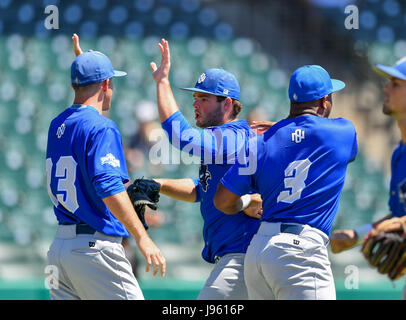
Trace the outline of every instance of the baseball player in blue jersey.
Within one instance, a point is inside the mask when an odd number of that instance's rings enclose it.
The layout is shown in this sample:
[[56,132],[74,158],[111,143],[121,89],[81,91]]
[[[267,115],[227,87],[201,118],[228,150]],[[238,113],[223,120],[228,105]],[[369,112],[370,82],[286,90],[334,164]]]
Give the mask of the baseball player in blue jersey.
[[[383,113],[395,119],[399,128],[401,136],[401,140],[393,152],[391,162],[391,176],[389,192],[389,203],[390,214],[379,221],[364,225],[355,229],[339,230],[334,231],[330,239],[332,252],[338,253],[363,243],[364,239],[367,235],[375,234],[381,231],[388,232],[404,229],[406,231],[406,136],[406,57],[397,62],[394,66],[377,65],[374,70],[384,77],[390,79],[383,90],[386,96],[383,106]],[[406,299],[406,293],[404,289],[404,299]]]
[[136,239],[137,245],[147,261],[147,272],[154,265],[154,276],[161,268],[161,276],[165,273],[166,264],[163,255],[149,237],[138,217],[127,194],[125,185],[129,180],[123,151],[121,135],[115,123],[102,115],[103,111],[109,110],[113,93],[113,77],[124,76],[125,72],[114,70],[108,57],[97,51],[88,51],[77,56],[71,67],[71,80],[75,95],[73,104],[52,120],[49,128],[46,157],[47,185],[58,223],[58,227],[55,238],[48,252],[48,263],[57,269],[57,281],[50,289],[51,299],[144,299],[143,295],[132,271],[121,244],[122,238],[131,235]]
[[263,212],[259,229],[249,245],[245,259],[244,274],[250,299],[336,299],[335,288],[327,250],[328,238],[337,210],[348,163],[355,158],[357,151],[357,144],[355,128],[350,121],[342,118],[328,119],[332,106],[332,93],[344,88],[345,84],[339,80],[331,79],[327,71],[316,65],[308,65],[297,69],[290,78],[289,93],[291,104],[289,117],[278,122],[262,135],[254,137],[258,146],[257,169],[253,175],[241,175],[242,165],[237,164],[230,168],[221,180],[214,202],[218,209],[229,214],[235,214],[239,206],[240,197],[252,188],[258,190],[263,200]]
[[256,134],[245,120],[238,120],[237,116],[241,109],[239,83],[233,75],[222,69],[208,69],[199,78],[194,88],[183,88],[193,92],[196,125],[203,130],[192,127],[181,113],[173,96],[168,77],[170,68],[170,55],[168,42],[163,39],[159,46],[161,50],[161,63],[158,68],[155,63],[151,63],[154,78],[156,82],[159,113],[163,128],[166,132],[171,143],[179,149],[199,157],[201,161],[199,178],[193,179],[153,179],[161,184],[161,192],[176,199],[191,202],[200,202],[201,213],[204,221],[203,236],[205,244],[201,255],[205,261],[215,264],[214,268],[199,295],[197,299],[210,299],[214,300],[229,299],[244,299],[248,298],[243,276],[243,262],[247,247],[259,225],[259,219],[261,212],[261,200],[258,194],[253,194],[254,190],[247,190],[239,211],[235,216],[227,216],[215,208],[213,204],[213,199],[218,183],[231,164],[237,160],[239,151],[246,156],[248,138]]

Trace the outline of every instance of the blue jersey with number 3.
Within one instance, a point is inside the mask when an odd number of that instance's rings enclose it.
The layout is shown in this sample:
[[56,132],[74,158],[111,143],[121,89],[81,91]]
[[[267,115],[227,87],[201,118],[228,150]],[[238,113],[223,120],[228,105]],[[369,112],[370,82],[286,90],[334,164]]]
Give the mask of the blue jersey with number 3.
[[307,224],[320,230],[329,235],[339,205],[340,193],[344,184],[347,164],[355,158],[357,151],[356,131],[351,122],[344,119],[330,119],[309,115],[305,115],[295,118],[285,119],[277,123],[262,135],[256,137],[258,146],[257,169],[253,175],[242,175],[238,173],[242,166],[237,164],[233,166],[222,179],[221,183],[232,192],[238,195],[243,195],[252,187],[256,188],[262,196],[263,202],[263,213],[262,220],[270,222],[286,222]]
[[103,202],[103,198],[125,191],[124,183],[129,181],[122,144],[122,139],[116,124],[111,120],[103,116],[93,107],[84,105],[74,105],[64,111],[51,122],[48,134],[46,159],[47,181],[48,193],[54,205],[54,211],[59,224],[69,224],[86,223],[104,234],[115,236],[129,236],[128,232],[120,222],[116,219]]

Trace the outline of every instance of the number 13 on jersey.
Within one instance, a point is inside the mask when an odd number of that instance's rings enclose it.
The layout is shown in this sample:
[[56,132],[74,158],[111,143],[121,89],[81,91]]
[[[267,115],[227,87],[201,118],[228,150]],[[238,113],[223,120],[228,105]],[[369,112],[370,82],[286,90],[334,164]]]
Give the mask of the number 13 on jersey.
[[[53,163],[51,158],[46,159],[47,187],[48,193],[55,207],[56,207],[60,204],[67,210],[73,214],[79,207],[77,199],[77,194],[75,185],[76,175],[76,168],[77,164],[75,160],[70,156],[62,156],[56,163],[55,173],[52,177],[53,167]],[[57,191],[56,196],[52,193],[51,186],[51,182],[52,178],[57,180]]]
[[284,173],[285,176],[284,181],[284,187],[289,190],[284,190],[278,195],[277,202],[293,203],[295,201],[299,199],[303,190],[306,186],[305,181],[308,175],[309,168],[312,163],[308,158],[304,160],[299,160],[291,162],[285,170]]

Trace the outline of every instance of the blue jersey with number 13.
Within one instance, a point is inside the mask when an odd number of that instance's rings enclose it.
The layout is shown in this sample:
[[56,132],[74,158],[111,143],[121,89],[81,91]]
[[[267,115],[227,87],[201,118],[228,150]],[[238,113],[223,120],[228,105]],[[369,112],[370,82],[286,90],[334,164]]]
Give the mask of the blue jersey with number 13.
[[124,227],[113,215],[101,199],[126,190],[123,184],[129,181],[122,145],[122,139],[116,124],[111,120],[103,116],[93,107],[84,105],[72,105],[55,118],[51,123],[48,134],[48,140],[46,158],[47,181],[48,193],[54,206],[54,212],[60,225],[85,223],[105,234],[113,236],[129,236],[128,231]]

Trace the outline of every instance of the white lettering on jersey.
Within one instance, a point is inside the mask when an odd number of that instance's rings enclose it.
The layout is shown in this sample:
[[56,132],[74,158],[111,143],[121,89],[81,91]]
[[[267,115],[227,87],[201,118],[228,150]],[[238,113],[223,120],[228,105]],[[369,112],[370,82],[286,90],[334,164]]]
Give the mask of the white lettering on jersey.
[[303,190],[306,186],[305,181],[307,178],[310,167],[312,163],[309,159],[304,159],[291,162],[285,170],[284,186],[286,190],[281,191],[277,198],[277,202],[293,203],[295,201],[299,199]]
[[108,153],[108,154],[100,159],[102,165],[107,164],[108,164],[114,167],[120,167],[120,161],[114,157],[114,155],[110,153]]
[[56,168],[54,178],[58,180],[57,187],[57,192],[56,197],[52,192],[51,187],[52,171],[53,163],[51,158],[46,159],[47,187],[48,193],[55,207],[57,207],[59,203],[67,210],[73,214],[79,207],[76,188],[75,184],[76,178],[76,170],[77,164],[73,157],[69,156],[63,156],[58,159],[56,164]]

